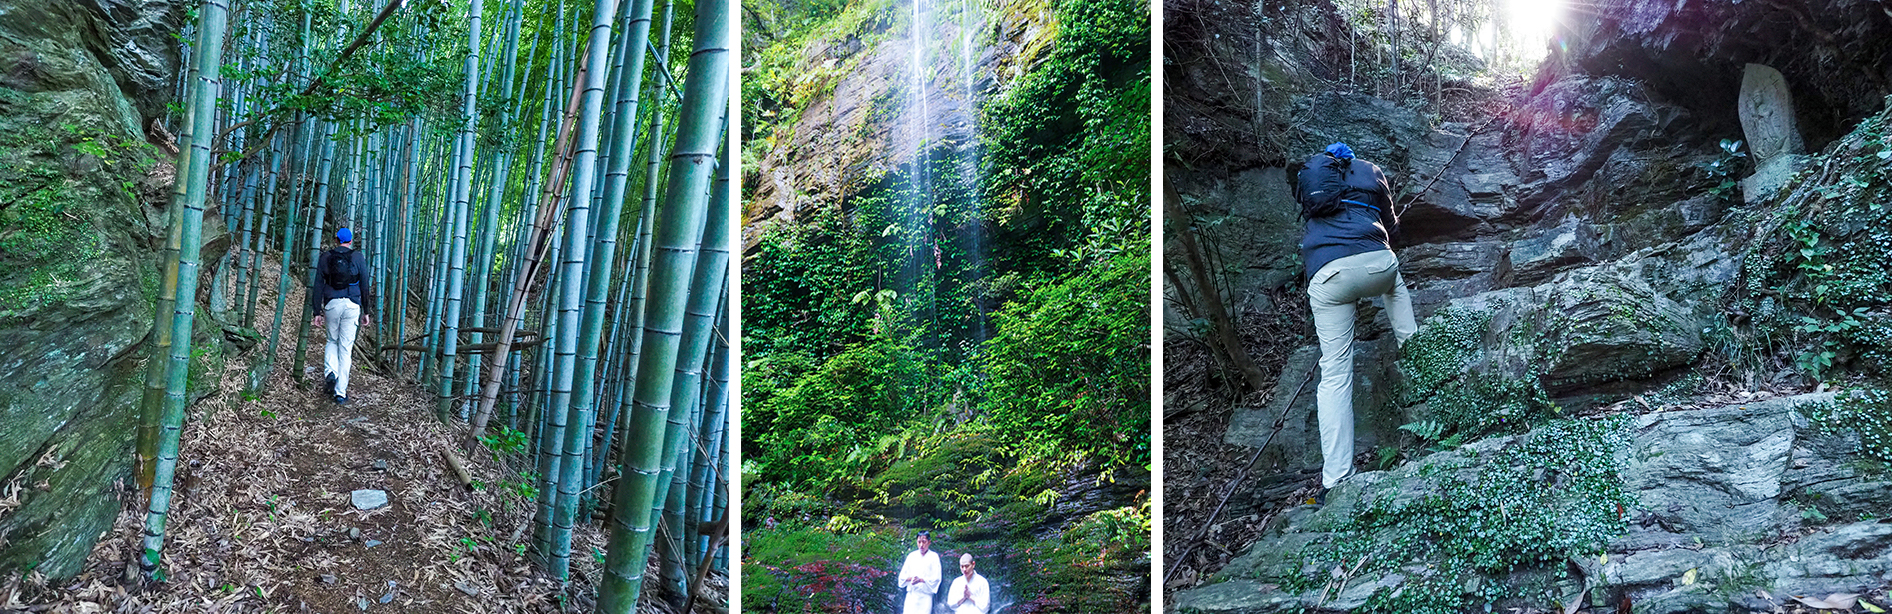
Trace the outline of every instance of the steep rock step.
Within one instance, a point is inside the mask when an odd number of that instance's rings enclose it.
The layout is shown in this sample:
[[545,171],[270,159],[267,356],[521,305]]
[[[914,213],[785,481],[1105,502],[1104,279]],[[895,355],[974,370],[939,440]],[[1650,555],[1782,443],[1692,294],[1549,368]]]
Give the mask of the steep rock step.
[[[1714,610],[1734,603],[1768,611],[1792,596],[1866,592],[1892,580],[1892,523],[1879,516],[1892,507],[1892,475],[1868,473],[1856,459],[1857,436],[1822,432],[1806,416],[1835,397],[1831,392],[1587,420],[1561,421],[1524,435],[1488,439],[1387,471],[1363,473],[1335,488],[1326,507],[1294,509],[1218,574],[1218,582],[1176,594],[1177,612],[1258,613],[1297,610],[1340,611],[1421,603],[1527,605],[1544,608],[1554,603],[1616,604],[1627,597],[1640,612],[1673,613]],[[1485,552],[1495,559],[1467,562],[1436,559],[1406,562],[1402,550],[1416,546],[1443,554],[1445,543],[1476,544],[1480,540],[1510,545]],[[1492,511],[1491,521],[1425,517],[1442,509],[1472,516]],[[1455,534],[1445,529],[1494,530],[1490,535]],[[1530,552],[1533,539],[1552,544]]]

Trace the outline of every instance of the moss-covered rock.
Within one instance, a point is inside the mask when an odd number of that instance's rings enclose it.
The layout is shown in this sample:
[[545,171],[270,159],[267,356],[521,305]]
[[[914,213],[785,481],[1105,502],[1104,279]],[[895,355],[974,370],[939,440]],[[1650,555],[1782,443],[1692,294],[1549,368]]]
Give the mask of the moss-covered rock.
[[58,0],[22,0],[0,8],[0,289],[0,374],[0,484],[19,484],[19,507],[0,512],[0,574],[30,568],[58,579],[73,574],[121,507],[113,484],[128,474],[143,362],[138,346],[150,330],[157,282],[156,248],[163,232],[163,202],[144,201],[148,172],[163,161],[144,137],[145,114],[164,106],[158,95],[178,66],[168,35],[182,19],[181,3],[160,0],[102,10],[96,5]]

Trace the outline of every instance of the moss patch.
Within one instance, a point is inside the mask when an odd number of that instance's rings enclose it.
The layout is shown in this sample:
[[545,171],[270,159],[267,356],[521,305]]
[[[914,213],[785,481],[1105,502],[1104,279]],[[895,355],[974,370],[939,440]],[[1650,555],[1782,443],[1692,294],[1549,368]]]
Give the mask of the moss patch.
[[[1601,420],[1563,420],[1551,422],[1477,463],[1462,457],[1423,466],[1404,477],[1411,483],[1381,483],[1355,513],[1293,555],[1294,569],[1285,588],[1301,592],[1322,589],[1331,579],[1331,569],[1357,569],[1352,578],[1401,573],[1404,579],[1373,594],[1362,610],[1371,612],[1456,613],[1481,604],[1494,605],[1523,597],[1541,603],[1563,597],[1545,593],[1564,572],[1563,559],[1573,554],[1592,554],[1626,529],[1623,513],[1635,503],[1625,490],[1615,452],[1627,443],[1628,420],[1620,416]],[[1530,581],[1516,581],[1534,574],[1541,589],[1533,593]],[[1418,495],[1400,495],[1409,488],[1419,489]]]

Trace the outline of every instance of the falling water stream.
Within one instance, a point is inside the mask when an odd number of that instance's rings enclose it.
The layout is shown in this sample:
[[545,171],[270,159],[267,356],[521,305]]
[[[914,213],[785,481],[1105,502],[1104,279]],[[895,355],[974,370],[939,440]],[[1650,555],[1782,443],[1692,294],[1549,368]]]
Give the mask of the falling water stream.
[[[911,159],[907,194],[900,206],[902,245],[908,260],[901,275],[911,282],[912,296],[900,300],[931,331],[927,342],[936,348],[955,341],[962,358],[989,338],[988,305],[965,292],[963,285],[991,275],[984,220],[979,212],[980,182],[979,113],[984,85],[989,81],[983,61],[987,54],[980,36],[988,13],[982,0],[912,0],[907,36],[907,73],[902,121],[908,138],[904,152]],[[1010,544],[986,541],[948,546],[941,541],[943,576],[933,612],[950,614],[946,592],[957,575],[957,559],[964,545],[975,551],[990,588],[989,614],[1002,613],[1016,602],[1005,561]],[[942,284],[961,284],[952,301],[941,304]],[[904,594],[889,592],[889,602],[897,612]]]

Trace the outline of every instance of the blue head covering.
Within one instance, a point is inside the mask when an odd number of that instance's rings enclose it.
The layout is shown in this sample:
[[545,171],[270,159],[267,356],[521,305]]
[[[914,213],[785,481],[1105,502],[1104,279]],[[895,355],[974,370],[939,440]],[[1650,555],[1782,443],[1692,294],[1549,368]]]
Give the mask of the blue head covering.
[[1325,150],[1327,153],[1338,159],[1345,160],[1350,160],[1354,158],[1353,152],[1349,146],[1343,142],[1337,142],[1328,146]]
[[336,234],[339,243],[347,243],[352,242],[352,233],[350,229],[343,227]]

